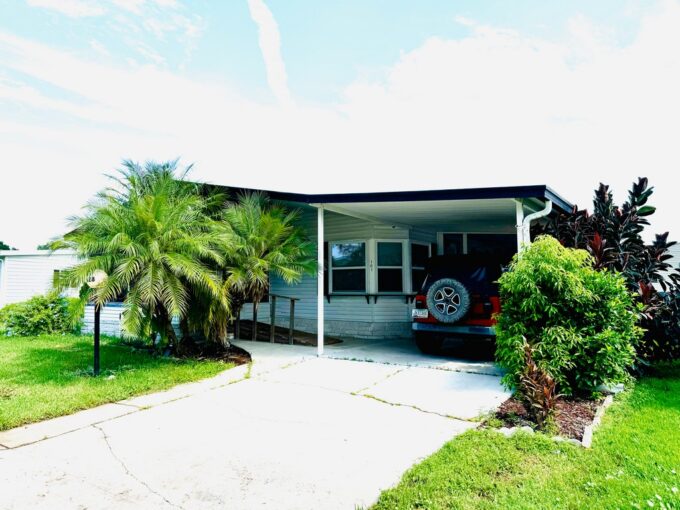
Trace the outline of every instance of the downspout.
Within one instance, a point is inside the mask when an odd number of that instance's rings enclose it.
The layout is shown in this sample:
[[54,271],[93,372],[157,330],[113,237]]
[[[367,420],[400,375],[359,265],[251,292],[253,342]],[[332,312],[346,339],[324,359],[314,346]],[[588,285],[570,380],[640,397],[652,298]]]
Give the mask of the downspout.
[[522,226],[522,231],[523,243],[527,245],[531,244],[530,231],[531,222],[537,219],[544,217],[548,215],[552,212],[553,207],[553,203],[549,198],[545,204],[544,209],[534,213],[530,214],[523,219]]

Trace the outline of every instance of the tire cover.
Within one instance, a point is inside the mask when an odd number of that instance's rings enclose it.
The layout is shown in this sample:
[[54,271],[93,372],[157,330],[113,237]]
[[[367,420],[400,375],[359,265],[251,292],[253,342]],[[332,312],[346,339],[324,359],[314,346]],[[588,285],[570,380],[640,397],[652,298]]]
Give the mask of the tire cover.
[[429,311],[436,320],[442,323],[454,323],[463,319],[470,309],[470,294],[464,285],[456,279],[448,278],[443,278],[433,283],[427,292],[426,301],[427,307]]

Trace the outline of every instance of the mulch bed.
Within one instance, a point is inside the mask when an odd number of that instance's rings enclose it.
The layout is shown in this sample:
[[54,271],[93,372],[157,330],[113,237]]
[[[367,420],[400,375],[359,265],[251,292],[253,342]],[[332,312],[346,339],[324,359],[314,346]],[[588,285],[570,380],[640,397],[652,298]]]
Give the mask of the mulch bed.
[[[317,346],[317,338],[315,334],[294,330],[293,335],[293,340],[295,345]],[[240,320],[240,336],[241,340],[250,340],[252,337],[252,321],[248,320]],[[270,325],[258,321],[257,332],[257,341],[270,341]],[[275,326],[275,343],[288,344],[289,340],[288,335],[290,330],[286,327]],[[325,336],[324,341],[325,345],[330,345],[343,342],[341,339]]]
[[[559,398],[556,404],[555,420],[559,431],[558,436],[580,440],[583,438],[584,429],[592,423],[598,407],[602,400],[589,400],[573,398]],[[502,421],[504,427],[530,426],[534,429],[535,425],[531,420],[524,404],[512,396],[501,405],[495,415],[496,418]]]
[[212,342],[196,342],[196,343],[183,346],[182,352],[177,354],[177,357],[184,358],[218,360],[233,363],[237,365],[245,364],[251,362],[251,355],[246,350],[234,345],[230,345],[227,349]]

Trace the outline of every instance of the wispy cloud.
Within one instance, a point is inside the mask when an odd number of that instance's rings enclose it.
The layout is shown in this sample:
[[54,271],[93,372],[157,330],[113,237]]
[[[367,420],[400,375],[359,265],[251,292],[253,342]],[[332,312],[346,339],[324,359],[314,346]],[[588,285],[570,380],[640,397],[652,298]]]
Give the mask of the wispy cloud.
[[281,40],[278,25],[272,13],[263,0],[248,0],[248,5],[250,13],[252,19],[258,27],[259,43],[265,64],[268,83],[273,93],[281,105],[287,106],[292,103],[291,96],[287,82],[287,75],[285,66],[281,52]]
[[101,5],[95,2],[84,0],[27,0],[28,5],[52,10],[73,18],[90,17],[99,16],[103,15],[106,11]]

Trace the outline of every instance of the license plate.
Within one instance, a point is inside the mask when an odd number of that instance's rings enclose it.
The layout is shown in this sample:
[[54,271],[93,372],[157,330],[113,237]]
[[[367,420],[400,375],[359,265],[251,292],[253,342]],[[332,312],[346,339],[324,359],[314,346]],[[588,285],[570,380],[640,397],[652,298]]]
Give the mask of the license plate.
[[429,317],[429,313],[427,309],[413,309],[412,312],[412,318],[417,319],[426,319]]

